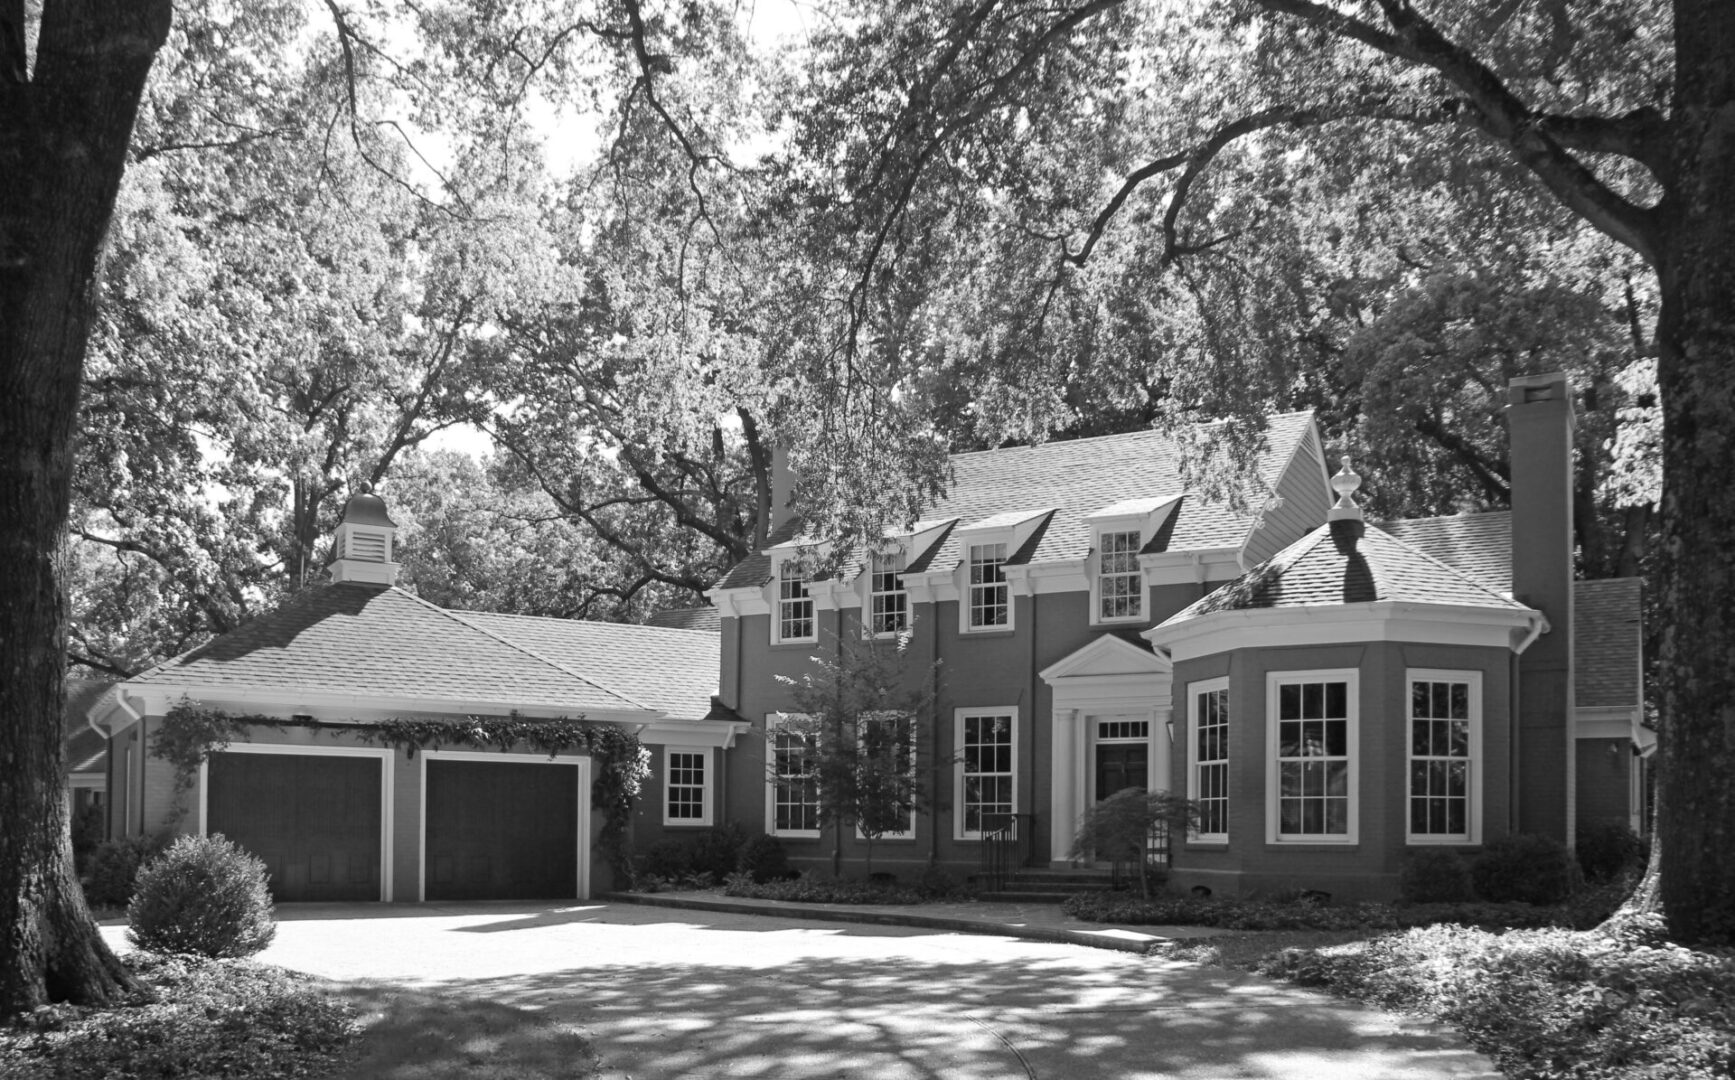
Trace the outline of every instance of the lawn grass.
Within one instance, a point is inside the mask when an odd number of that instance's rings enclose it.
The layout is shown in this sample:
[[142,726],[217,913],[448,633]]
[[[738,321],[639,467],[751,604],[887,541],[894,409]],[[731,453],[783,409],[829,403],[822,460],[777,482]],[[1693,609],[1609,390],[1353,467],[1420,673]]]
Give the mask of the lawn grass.
[[578,1080],[595,1074],[596,1054],[580,1033],[534,1010],[377,984],[334,984],[252,961],[153,956],[136,952],[123,958],[154,991],[155,999],[96,1009],[62,1005],[41,1009],[0,1030],[0,1080],[168,1080],[172,1078],[225,1077],[234,1080],[444,1080],[448,1078]]
[[384,984],[353,984],[332,987],[332,991],[355,1010],[356,1036],[338,1065],[321,1080],[565,1080],[581,1080],[594,1074],[598,1060],[590,1043],[571,1025],[555,1021],[543,1013],[487,1001],[441,995]]

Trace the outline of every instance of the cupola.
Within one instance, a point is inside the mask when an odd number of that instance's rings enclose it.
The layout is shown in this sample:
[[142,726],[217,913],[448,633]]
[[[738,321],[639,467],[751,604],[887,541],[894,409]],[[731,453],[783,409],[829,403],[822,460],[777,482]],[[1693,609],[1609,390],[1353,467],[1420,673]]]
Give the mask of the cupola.
[[388,515],[385,501],[368,490],[350,497],[335,535],[335,559],[330,568],[331,580],[335,582],[350,581],[394,585],[398,566],[392,559],[397,526]]

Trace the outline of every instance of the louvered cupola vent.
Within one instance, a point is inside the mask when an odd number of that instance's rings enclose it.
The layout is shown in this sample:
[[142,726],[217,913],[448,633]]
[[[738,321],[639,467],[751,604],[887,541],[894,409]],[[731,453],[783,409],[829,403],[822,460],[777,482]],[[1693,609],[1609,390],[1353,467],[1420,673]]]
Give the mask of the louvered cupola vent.
[[375,495],[366,492],[353,496],[347,503],[335,537],[336,559],[330,568],[333,582],[354,581],[394,585],[398,565],[392,559],[396,530],[396,526],[387,513],[384,500]]

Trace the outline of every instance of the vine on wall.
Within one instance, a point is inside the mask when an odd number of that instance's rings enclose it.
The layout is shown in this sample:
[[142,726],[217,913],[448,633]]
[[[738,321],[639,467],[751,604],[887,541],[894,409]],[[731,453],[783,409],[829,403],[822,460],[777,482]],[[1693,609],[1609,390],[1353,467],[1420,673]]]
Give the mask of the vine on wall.
[[175,766],[174,820],[185,814],[185,797],[196,783],[200,763],[258,726],[280,731],[293,727],[348,733],[369,744],[401,750],[412,759],[419,750],[438,750],[451,746],[508,751],[521,746],[555,757],[562,753],[585,753],[593,762],[591,805],[604,816],[597,845],[622,882],[631,882],[632,870],[629,846],[630,820],[637,798],[650,772],[650,753],[635,736],[618,725],[577,719],[529,720],[514,713],[506,717],[467,717],[460,719],[391,718],[378,723],[340,722],[230,714],[183,697],[167,714],[149,741],[150,752]]

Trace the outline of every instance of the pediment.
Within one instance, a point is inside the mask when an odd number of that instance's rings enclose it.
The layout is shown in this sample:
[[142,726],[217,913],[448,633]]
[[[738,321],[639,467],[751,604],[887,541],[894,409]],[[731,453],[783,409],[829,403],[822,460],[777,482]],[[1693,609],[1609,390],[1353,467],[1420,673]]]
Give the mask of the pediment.
[[1173,667],[1168,659],[1131,643],[1114,634],[1103,634],[1039,673],[1040,677],[1051,685],[1062,679],[1068,679],[1136,675],[1168,675]]

